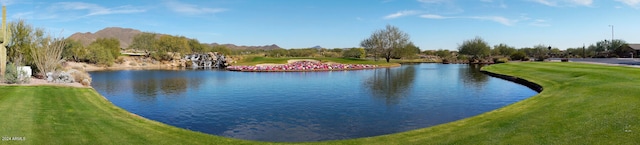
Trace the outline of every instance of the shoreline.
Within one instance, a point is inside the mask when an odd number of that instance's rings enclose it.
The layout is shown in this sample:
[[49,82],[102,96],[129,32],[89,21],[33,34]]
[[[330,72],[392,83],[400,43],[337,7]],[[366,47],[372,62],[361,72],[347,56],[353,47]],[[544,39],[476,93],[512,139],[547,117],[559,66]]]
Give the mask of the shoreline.
[[[450,144],[454,141],[462,144],[469,143],[496,144],[496,140],[487,140],[487,138],[498,137],[513,134],[513,129],[526,129],[517,133],[515,137],[525,136],[525,139],[517,140],[499,140],[498,143],[513,144],[538,140],[548,140],[558,144],[582,142],[623,144],[637,141],[636,134],[637,127],[626,127],[619,131],[617,126],[601,123],[608,120],[605,116],[593,118],[597,121],[585,122],[579,118],[567,118],[561,116],[570,113],[577,113],[582,116],[598,113],[611,113],[606,111],[600,111],[603,107],[584,105],[589,108],[579,110],[573,109],[574,105],[557,104],[555,102],[576,104],[575,97],[550,97],[554,96],[563,96],[568,94],[556,87],[550,87],[544,95],[540,94],[507,106],[479,115],[445,124],[392,134],[362,138],[316,142],[306,142],[300,144],[370,144],[394,142],[400,144],[420,144],[426,142],[437,144]],[[274,142],[264,142],[227,138],[194,131],[169,125],[136,115],[117,106],[106,99],[94,103],[98,107],[88,108],[89,112],[98,108],[107,108],[103,114],[113,114],[118,117],[97,117],[96,121],[117,122],[125,122],[124,126],[117,124],[116,129],[134,127],[126,124],[138,124],[146,127],[135,126],[141,130],[148,126],[159,128],[151,131],[143,130],[153,134],[141,134],[137,132],[125,132],[130,130],[121,130],[134,137],[123,138],[122,143],[140,143],[135,140],[131,141],[131,138],[143,138],[145,143],[182,143],[189,142],[193,144],[278,144]],[[507,74],[516,78],[529,78],[535,81],[541,77],[524,75],[517,69],[501,67],[500,69],[491,69],[492,73]],[[605,99],[598,99],[597,95],[578,95],[577,96],[589,97],[579,101],[600,104]],[[633,114],[632,110],[624,109],[622,115],[612,114],[617,116],[606,116],[619,118],[624,117],[626,122],[633,122],[633,118],[628,117],[629,113]],[[105,98],[94,90],[89,93],[73,93],[81,98],[93,98],[95,94],[101,98]],[[75,142],[79,144],[77,138],[85,139],[87,135],[81,134],[75,138],[64,138],[58,143],[66,143]],[[612,138],[608,136],[595,135],[588,132],[594,130],[620,134]],[[559,127],[564,130],[559,135],[531,134],[527,132],[548,132],[557,131]],[[92,126],[82,128],[78,131],[91,132],[105,126],[101,124]],[[31,138],[27,143],[36,144],[46,138],[39,136],[26,136]],[[609,110],[628,107],[634,105],[632,103],[615,104],[614,108],[609,107]],[[542,81],[541,85],[550,85],[555,83],[558,78],[563,78],[562,76],[554,77],[553,82]],[[79,106],[76,100],[63,102],[66,105]],[[54,90],[72,90],[66,92],[81,92],[68,87]],[[51,128],[50,122],[47,124],[35,127]],[[6,122],[11,126],[18,126],[15,120],[14,122]],[[565,121],[551,117],[560,117],[571,120]],[[16,113],[19,117],[28,114],[23,112]],[[496,126],[504,126],[504,129],[494,130]],[[577,135],[586,139],[569,138]],[[77,125],[84,125],[83,122],[73,122]],[[557,70],[564,66],[554,65]],[[184,138],[174,138],[179,135],[184,135]],[[104,143],[110,140],[95,140]],[[586,69],[587,72],[599,69]],[[162,138],[155,140],[150,138],[152,137]],[[163,130],[161,135],[156,130]],[[581,89],[570,87],[566,89]],[[558,124],[554,126],[547,126],[550,124]],[[57,119],[62,117],[53,115]],[[594,128],[591,126],[605,126]],[[79,102],[87,102],[85,99]],[[15,105],[9,107],[19,107]],[[86,116],[77,116],[81,118]]]

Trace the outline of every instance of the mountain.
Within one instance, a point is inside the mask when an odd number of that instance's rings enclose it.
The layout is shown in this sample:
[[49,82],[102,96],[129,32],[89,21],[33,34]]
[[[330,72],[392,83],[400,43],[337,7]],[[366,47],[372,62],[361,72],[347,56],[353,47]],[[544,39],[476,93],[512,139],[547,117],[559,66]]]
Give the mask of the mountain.
[[[112,27],[108,27],[93,33],[89,32],[81,33],[75,33],[67,38],[72,39],[79,41],[84,45],[87,46],[94,41],[99,38],[117,38],[120,42],[121,48],[127,48],[132,42],[134,37],[138,34],[143,33],[139,30],[128,28]],[[211,43],[210,46],[216,46],[220,45],[225,46],[230,49],[247,50],[264,50],[283,49],[276,44],[261,46],[239,46],[232,44],[225,44]],[[159,34],[162,35],[168,35],[166,34]]]
[[211,43],[210,46],[224,46],[230,49],[241,50],[267,50],[282,49],[282,48],[275,44],[270,45],[258,46],[239,46],[232,44],[225,44]]
[[99,38],[115,38],[119,40],[121,48],[127,48],[132,42],[135,35],[142,33],[141,31],[134,29],[128,28],[112,27],[108,27],[106,28],[101,30],[94,33],[89,32],[83,33],[75,33],[68,38],[73,39],[79,41],[84,45],[86,46],[93,42],[94,41]]

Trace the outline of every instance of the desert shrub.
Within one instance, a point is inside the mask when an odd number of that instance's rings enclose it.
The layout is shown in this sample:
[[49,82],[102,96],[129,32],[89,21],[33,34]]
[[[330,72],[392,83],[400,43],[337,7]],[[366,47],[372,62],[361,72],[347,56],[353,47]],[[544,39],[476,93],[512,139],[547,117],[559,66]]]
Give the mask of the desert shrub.
[[130,62],[129,65],[132,66],[137,66],[137,63],[135,62]]
[[[516,52],[512,54],[511,54],[510,58],[512,59],[510,60],[517,60],[528,61],[528,59],[526,55],[526,53],[519,51],[517,52]],[[527,60],[524,59],[527,58]]]
[[366,54],[364,49],[362,48],[352,48],[348,49],[344,49],[342,53],[342,56],[348,58],[364,58],[365,54]]
[[[30,76],[26,76],[27,74],[26,72],[22,72],[18,71],[17,66],[12,63],[8,63],[6,66],[4,81],[9,84],[17,84],[28,83],[30,78]],[[23,78],[19,78],[22,74]]]
[[88,73],[84,71],[77,70],[75,71],[71,74],[75,81],[79,82],[80,83],[84,86],[89,86],[91,82],[91,78],[89,74]]
[[541,56],[537,56],[535,59],[535,61],[543,61],[548,58],[550,57],[543,55],[539,55]]
[[497,58],[493,58],[493,62],[496,63],[504,63],[508,62],[508,58],[504,57],[495,57]]
[[90,86],[91,85],[91,81],[86,79],[85,79],[80,82],[83,86]]
[[124,63],[125,61],[126,60],[122,57],[118,57],[115,61],[115,63],[120,64]]
[[8,63],[6,66],[5,74],[4,77],[4,81],[9,84],[14,84],[19,82],[18,79],[18,73],[17,68],[12,64],[14,63]]
[[156,51],[158,52],[154,52],[150,54],[150,57],[156,60],[161,61],[166,61],[171,60],[171,55],[170,55],[165,51]]

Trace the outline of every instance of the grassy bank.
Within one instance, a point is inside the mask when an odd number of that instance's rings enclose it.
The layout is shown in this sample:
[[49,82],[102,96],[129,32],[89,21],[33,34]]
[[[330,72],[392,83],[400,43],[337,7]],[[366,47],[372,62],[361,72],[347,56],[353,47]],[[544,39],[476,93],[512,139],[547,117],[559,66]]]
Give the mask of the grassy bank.
[[[17,137],[18,140],[0,141],[0,144],[115,144],[201,144],[205,143],[236,144],[251,144],[256,142],[243,141],[214,136],[195,132],[166,125],[131,114],[115,106],[102,97],[95,90],[88,88],[79,88],[44,86],[0,86],[0,117],[0,137]],[[19,139],[24,136],[24,140]]]
[[[544,87],[544,91],[538,95],[503,108],[473,117],[442,125],[400,133],[367,138],[311,143],[309,144],[636,144],[640,143],[640,69],[633,68],[575,63],[508,63],[484,67],[486,71],[516,76],[532,81]],[[114,106],[92,89],[40,86],[33,87],[17,86],[0,86],[0,137],[25,137],[25,141],[0,141],[0,144],[211,144],[257,144],[260,142],[243,141],[199,133],[173,127],[136,116]]]

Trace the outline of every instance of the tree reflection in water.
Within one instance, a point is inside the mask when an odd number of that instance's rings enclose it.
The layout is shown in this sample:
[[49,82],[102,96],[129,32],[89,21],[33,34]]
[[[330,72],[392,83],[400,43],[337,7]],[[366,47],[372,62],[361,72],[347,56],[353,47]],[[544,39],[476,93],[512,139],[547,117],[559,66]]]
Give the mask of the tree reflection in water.
[[186,92],[188,85],[188,83],[187,78],[183,77],[175,77],[171,78],[165,78],[160,81],[160,88],[164,95],[165,94],[167,96],[177,96],[182,93]]
[[[150,101],[155,100],[158,95],[165,96],[170,98],[181,97],[183,93],[187,92],[188,88],[198,89],[204,81],[197,74],[193,76],[189,76],[189,74],[194,72],[183,73],[185,72],[175,72],[175,74],[166,74],[162,77],[158,77],[154,76],[156,74],[143,74],[146,76],[136,76],[139,77],[145,77],[146,79],[139,80],[132,78],[133,80],[132,87],[135,94],[139,94],[141,95],[136,95],[138,99],[145,101]],[[142,75],[141,73],[136,75]]]
[[136,97],[137,98],[144,101],[151,101],[156,99],[157,93],[157,80],[155,79],[149,79],[146,81],[133,81],[132,86],[134,93],[132,94],[138,94],[140,95],[135,95]]
[[463,67],[462,66],[460,72],[459,70],[460,77],[459,77],[463,82],[465,86],[472,87],[480,89],[485,86],[489,78],[489,76],[480,72],[481,68],[485,65],[481,64],[467,64],[468,68]]
[[375,98],[384,99],[386,104],[390,105],[394,104],[398,104],[400,100],[403,96],[407,96],[410,89],[413,84],[416,75],[416,71],[415,66],[411,65],[407,65],[400,68],[390,68],[378,69],[374,70],[374,75],[370,78],[365,81],[365,86],[367,86]]

